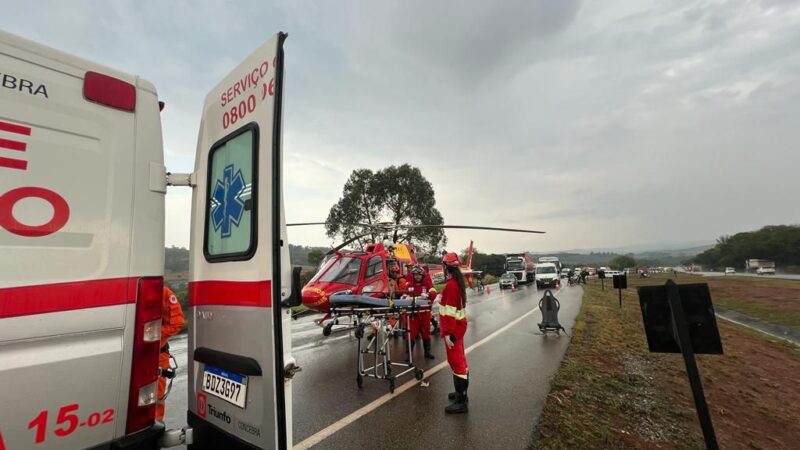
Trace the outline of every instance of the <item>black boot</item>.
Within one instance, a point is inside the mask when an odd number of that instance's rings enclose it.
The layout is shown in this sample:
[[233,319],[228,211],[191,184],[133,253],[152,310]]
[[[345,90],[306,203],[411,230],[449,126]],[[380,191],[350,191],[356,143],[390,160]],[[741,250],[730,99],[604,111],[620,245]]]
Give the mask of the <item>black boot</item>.
[[426,340],[423,340],[424,354],[425,358],[430,359],[435,359],[435,356],[430,352],[431,346],[430,339]]
[[[469,400],[467,394],[467,390],[469,383],[469,375],[468,373],[467,378],[468,379],[463,379],[459,378],[463,383],[464,393],[465,403],[469,403]],[[448,394],[448,399],[452,401],[456,399],[457,393],[458,392],[452,392]],[[455,383],[455,374],[454,376],[454,385]]]
[[466,380],[454,375],[454,382],[456,390],[454,401],[444,409],[446,414],[459,414],[468,412],[468,399],[466,393],[466,388],[467,384]]

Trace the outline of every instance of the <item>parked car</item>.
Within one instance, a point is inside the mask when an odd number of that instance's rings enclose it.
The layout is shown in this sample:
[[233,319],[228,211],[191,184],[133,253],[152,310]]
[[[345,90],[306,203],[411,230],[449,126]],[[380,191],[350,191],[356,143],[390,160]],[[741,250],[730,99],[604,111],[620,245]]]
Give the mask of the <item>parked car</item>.
[[502,274],[499,280],[499,288],[501,289],[512,288],[516,288],[518,285],[518,280],[514,274],[507,272]]
[[731,267],[726,267],[725,271],[725,275],[731,274],[735,274],[736,273],[735,268]]

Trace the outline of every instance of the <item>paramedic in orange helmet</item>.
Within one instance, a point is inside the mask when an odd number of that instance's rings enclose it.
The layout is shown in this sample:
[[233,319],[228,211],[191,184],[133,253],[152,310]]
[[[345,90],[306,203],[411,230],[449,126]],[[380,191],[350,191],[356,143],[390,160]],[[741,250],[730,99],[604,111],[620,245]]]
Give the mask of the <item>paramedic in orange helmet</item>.
[[461,264],[457,253],[446,253],[443,259],[446,279],[446,283],[441,295],[439,311],[440,321],[440,334],[445,343],[448,362],[453,373],[455,391],[447,396],[453,402],[444,409],[447,414],[456,414],[468,412],[468,401],[467,392],[469,381],[469,371],[465,355],[464,338],[467,327],[467,322],[465,310],[466,304],[466,290],[464,277],[459,268]]

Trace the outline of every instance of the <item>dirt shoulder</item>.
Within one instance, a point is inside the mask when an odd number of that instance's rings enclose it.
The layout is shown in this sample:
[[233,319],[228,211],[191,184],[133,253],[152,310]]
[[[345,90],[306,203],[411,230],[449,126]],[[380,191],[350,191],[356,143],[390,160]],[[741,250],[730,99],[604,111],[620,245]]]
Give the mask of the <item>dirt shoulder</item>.
[[[703,442],[682,359],[678,354],[652,354],[648,352],[635,287],[643,281],[631,279],[631,288],[623,296],[624,308],[619,310],[616,290],[601,291],[599,282],[592,280],[586,288],[582,306],[564,362],[552,381],[552,389],[544,408],[537,433],[538,440],[534,448],[704,448]],[[722,448],[796,448],[800,431],[800,354],[797,348],[781,342],[767,340],[762,334],[719,320],[725,356],[700,355],[697,359],[719,442]],[[663,283],[665,278],[643,280],[648,284]]]

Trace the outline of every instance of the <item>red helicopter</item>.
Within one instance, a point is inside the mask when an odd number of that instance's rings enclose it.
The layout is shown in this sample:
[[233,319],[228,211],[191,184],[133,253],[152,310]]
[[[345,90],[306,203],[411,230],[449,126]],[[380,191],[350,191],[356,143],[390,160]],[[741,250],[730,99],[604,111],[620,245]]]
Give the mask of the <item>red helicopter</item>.
[[[309,309],[327,314],[324,318],[317,321],[318,325],[328,319],[330,310],[329,297],[335,294],[346,294],[365,295],[378,298],[386,298],[390,295],[389,269],[394,265],[400,266],[401,274],[405,275],[411,266],[416,265],[418,261],[413,245],[402,243],[369,243],[361,250],[341,250],[346,246],[357,240],[372,234],[377,230],[386,232],[400,228],[405,229],[434,228],[483,230],[541,234],[545,232],[532,230],[460,225],[401,225],[381,223],[379,224],[355,224],[371,230],[348,240],[327,252],[316,274],[302,289],[302,304]],[[471,270],[472,243],[471,241],[466,263],[461,269],[471,283],[471,276],[480,272]],[[427,265],[428,272],[435,279],[443,270],[441,265]],[[325,225],[324,222],[286,224],[290,226]]]

